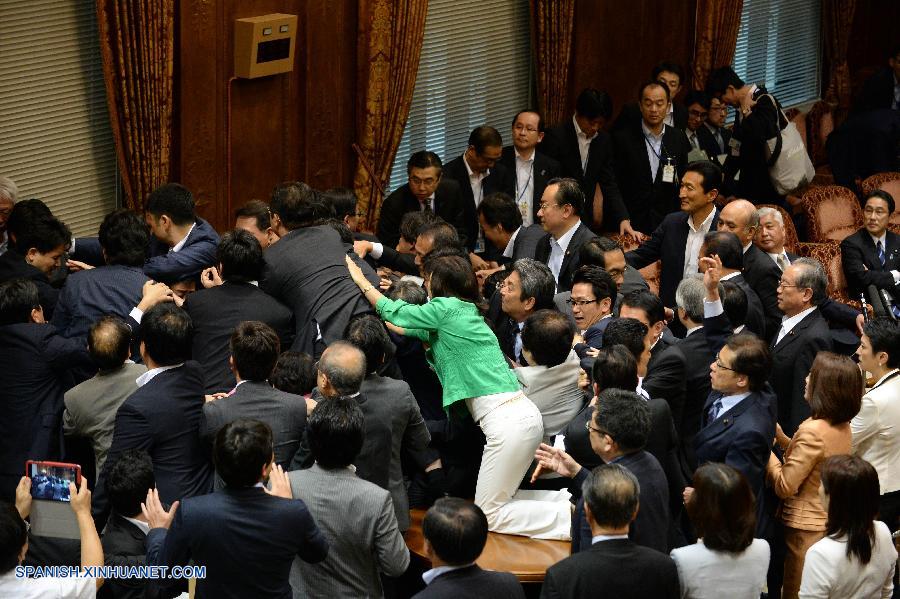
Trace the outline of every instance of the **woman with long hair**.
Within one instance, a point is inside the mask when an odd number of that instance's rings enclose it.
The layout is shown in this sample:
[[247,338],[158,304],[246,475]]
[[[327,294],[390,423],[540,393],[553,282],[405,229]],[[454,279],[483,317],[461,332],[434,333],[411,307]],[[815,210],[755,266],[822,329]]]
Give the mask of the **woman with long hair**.
[[358,267],[348,258],[347,263],[351,277],[382,318],[397,332],[420,339],[428,346],[426,356],[443,386],[443,406],[451,413],[465,407],[485,434],[486,442],[476,484],[475,502],[486,513],[491,531],[539,538],[570,539],[571,510],[568,491],[517,491],[543,435],[542,417],[538,409],[520,390],[519,382],[508,366],[495,336],[484,320],[477,279],[468,261],[460,255],[439,255],[426,257],[422,269],[430,301],[421,306],[387,298],[367,280]]

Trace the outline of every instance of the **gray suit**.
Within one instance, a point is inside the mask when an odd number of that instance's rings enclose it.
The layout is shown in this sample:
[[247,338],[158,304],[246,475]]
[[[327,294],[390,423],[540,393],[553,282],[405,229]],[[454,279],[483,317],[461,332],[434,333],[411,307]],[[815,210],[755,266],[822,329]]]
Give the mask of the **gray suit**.
[[113,372],[101,373],[69,390],[64,396],[65,410],[63,416],[63,430],[66,435],[85,437],[91,440],[95,456],[97,472],[100,473],[112,440],[116,412],[125,399],[138,389],[136,379],[148,370],[144,365],[127,363]]
[[245,381],[237,386],[232,395],[215,401],[205,403],[203,407],[203,419],[201,425],[201,436],[211,441],[222,426],[241,418],[255,419],[267,423],[273,431],[275,459],[276,463],[286,469],[298,448],[306,426],[306,403],[303,397],[287,393],[273,388],[267,381]]
[[410,559],[409,552],[400,532],[389,493],[376,485],[358,478],[352,468],[324,469],[315,463],[311,468],[288,473],[294,498],[303,500],[329,545],[328,557],[315,565],[295,558],[291,569],[290,582],[295,597],[331,598],[336,597],[382,597],[383,593],[379,575],[400,576],[407,569]]
[[513,370],[521,385],[526,396],[538,407],[543,419],[545,437],[553,436],[562,431],[583,408],[585,397],[578,385],[578,379],[580,371],[580,364],[574,350],[563,363],[549,368],[545,366],[529,366],[517,368]]
[[538,243],[546,233],[542,227],[538,224],[534,224],[527,227],[520,227],[513,245],[513,255],[511,261],[515,261],[522,258],[534,258]]

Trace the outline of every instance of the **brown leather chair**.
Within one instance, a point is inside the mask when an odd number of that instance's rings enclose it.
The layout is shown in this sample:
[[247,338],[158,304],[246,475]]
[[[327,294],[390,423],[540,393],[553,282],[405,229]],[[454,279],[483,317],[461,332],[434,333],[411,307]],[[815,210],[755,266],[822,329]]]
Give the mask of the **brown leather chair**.
[[825,269],[828,279],[828,286],[827,293],[829,297],[853,307],[861,311],[861,303],[849,296],[847,284],[842,265],[840,246],[838,241],[827,241],[822,243],[798,243],[798,249],[801,256],[813,258],[819,261]]
[[[659,294],[659,285],[661,273],[661,261],[657,261],[639,270],[652,292],[657,295]],[[627,252],[636,248],[641,244],[635,242],[628,238],[619,234],[612,234],[608,236],[618,243],[626,253]]]
[[826,146],[827,137],[835,128],[834,106],[824,100],[820,100],[813,105],[806,117],[807,131],[807,149],[813,164],[816,170],[816,174],[813,183],[817,185],[823,185],[834,184],[834,179],[828,161]]
[[811,242],[822,242],[830,240],[839,242],[862,227],[863,220],[861,207],[856,195],[851,190],[841,186],[833,185],[809,187],[802,197],[802,206],[807,218],[807,230]]
[[[900,172],[883,172],[869,176],[860,183],[860,188],[864,197],[873,191],[880,189],[888,192],[894,199],[896,204],[900,204]],[[895,232],[900,231],[900,209],[896,209],[890,218],[889,228]]]
[[798,253],[798,246],[799,240],[794,223],[787,211],[783,207],[772,204],[761,204],[756,207],[761,208],[766,207],[776,209],[781,213],[784,222],[785,234],[785,249],[789,252],[794,253]]

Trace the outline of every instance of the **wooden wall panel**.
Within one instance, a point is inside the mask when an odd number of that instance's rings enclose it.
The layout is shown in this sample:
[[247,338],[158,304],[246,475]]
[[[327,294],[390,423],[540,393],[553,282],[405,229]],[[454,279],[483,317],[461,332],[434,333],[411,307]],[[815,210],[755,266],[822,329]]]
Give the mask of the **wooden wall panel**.
[[893,0],[857,0],[856,11],[851,32],[848,53],[848,61],[854,92],[858,91],[865,79],[880,67],[887,66],[888,55],[892,47],[900,42],[900,37],[897,33],[897,25],[900,21],[900,3]]

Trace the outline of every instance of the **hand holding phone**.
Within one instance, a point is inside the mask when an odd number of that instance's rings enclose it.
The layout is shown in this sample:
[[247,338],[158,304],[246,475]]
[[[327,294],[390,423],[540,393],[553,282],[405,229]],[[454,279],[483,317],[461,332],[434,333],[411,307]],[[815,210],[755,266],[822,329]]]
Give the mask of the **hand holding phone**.
[[80,465],[68,463],[29,460],[26,464],[26,475],[31,481],[31,498],[49,501],[70,502],[70,483],[74,484],[76,489],[80,487],[82,481]]

